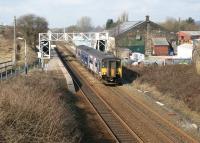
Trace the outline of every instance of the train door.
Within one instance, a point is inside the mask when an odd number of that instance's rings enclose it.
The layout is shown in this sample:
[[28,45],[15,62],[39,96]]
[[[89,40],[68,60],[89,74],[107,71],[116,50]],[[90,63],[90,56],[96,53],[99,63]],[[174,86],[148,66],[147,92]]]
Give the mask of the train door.
[[89,56],[89,69],[93,71],[94,71],[94,60],[92,56]]
[[116,66],[117,74],[121,79],[122,77],[122,70],[121,61],[120,60],[116,62]]
[[107,74],[109,74],[106,76],[111,77],[116,77],[116,67],[117,69],[116,65],[116,61],[108,61],[108,70]]
[[95,74],[96,73],[98,73],[98,61],[95,57],[94,59],[94,63],[93,64]]

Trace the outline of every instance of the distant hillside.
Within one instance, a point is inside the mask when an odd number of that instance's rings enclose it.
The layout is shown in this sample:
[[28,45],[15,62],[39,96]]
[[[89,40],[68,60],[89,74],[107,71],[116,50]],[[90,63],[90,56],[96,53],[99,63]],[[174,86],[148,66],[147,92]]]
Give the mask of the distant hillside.
[[[0,26],[0,62],[8,61],[12,60],[13,54],[14,54],[13,43],[14,45],[13,36],[13,29],[12,29],[8,27],[2,29]],[[16,50],[17,54],[16,53],[17,64],[22,65],[20,64],[24,64],[24,55],[25,53],[24,46],[25,48],[24,43],[23,41],[16,40],[17,48]],[[37,56],[34,50],[28,46],[27,45],[28,50],[27,55],[28,53],[28,63],[32,63],[36,60],[36,56]]]
[[7,39],[2,35],[0,33],[0,61],[6,61],[11,60],[12,55],[13,51],[12,53],[13,49],[13,41],[11,39]]

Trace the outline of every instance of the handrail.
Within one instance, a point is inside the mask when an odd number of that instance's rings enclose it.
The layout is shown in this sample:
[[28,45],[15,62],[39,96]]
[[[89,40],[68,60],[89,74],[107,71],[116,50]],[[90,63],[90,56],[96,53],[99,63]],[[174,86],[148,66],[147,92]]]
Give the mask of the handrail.
[[13,61],[7,61],[0,63],[0,65],[3,64],[11,63]]
[[0,71],[2,69],[5,69],[9,67],[13,67],[13,65],[6,65],[8,66],[0,67]]

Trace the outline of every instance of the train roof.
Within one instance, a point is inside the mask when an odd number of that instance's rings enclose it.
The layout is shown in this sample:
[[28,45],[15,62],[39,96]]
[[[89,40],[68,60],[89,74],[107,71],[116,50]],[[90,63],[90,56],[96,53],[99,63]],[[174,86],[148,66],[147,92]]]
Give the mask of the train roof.
[[97,57],[97,58],[102,60],[103,59],[119,59],[120,61],[120,59],[111,54],[102,52],[92,48],[84,45],[79,45],[81,46],[77,46],[77,48],[83,51],[84,51],[89,54],[95,57]]

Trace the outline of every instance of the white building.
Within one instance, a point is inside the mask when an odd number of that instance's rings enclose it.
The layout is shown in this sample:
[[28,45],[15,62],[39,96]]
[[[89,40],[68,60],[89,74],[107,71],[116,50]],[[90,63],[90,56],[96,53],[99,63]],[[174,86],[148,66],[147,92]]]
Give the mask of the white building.
[[188,59],[192,59],[193,45],[194,44],[183,44],[177,47],[177,57],[179,58]]

